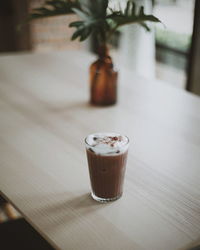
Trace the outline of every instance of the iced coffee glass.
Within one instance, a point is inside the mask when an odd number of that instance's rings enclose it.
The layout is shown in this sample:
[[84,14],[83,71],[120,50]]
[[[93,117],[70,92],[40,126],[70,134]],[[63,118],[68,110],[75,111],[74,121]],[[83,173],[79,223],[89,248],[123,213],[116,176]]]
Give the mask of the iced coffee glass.
[[115,133],[96,133],[87,136],[85,140],[86,149],[89,171],[92,191],[91,194],[93,199],[97,201],[104,202],[113,201],[118,199],[122,196],[125,171],[126,167],[127,156],[129,144],[129,140],[127,136],[122,135]]

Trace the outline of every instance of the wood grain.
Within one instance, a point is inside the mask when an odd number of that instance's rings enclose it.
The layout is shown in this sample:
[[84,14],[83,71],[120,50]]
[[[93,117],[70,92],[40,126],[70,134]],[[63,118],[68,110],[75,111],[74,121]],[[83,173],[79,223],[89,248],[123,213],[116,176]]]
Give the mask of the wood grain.
[[[145,79],[120,67],[119,94],[119,102],[116,106],[105,108],[92,107],[87,103],[88,97],[88,66],[94,58],[86,53],[66,51],[61,53],[13,55],[1,56],[0,61],[0,190],[37,230],[57,249],[129,249],[170,250],[189,249],[199,243],[200,235],[200,184],[199,180],[200,172],[200,100],[195,96],[174,88],[164,83]],[[114,131],[129,135],[131,142],[123,197],[118,201],[107,204],[98,204],[89,197],[90,187],[85,151],[83,140],[86,135],[97,131]]]

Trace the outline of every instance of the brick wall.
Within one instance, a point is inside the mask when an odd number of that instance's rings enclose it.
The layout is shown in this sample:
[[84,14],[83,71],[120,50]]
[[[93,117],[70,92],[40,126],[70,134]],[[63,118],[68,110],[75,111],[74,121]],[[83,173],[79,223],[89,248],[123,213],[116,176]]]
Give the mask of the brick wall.
[[[74,28],[69,28],[68,26],[70,22],[77,20],[77,17],[74,15],[59,15],[59,16],[44,18],[33,20],[30,25],[31,33],[31,35],[32,47],[34,51],[45,51],[54,50],[75,49],[79,49],[83,48],[83,44],[78,41],[70,41],[71,36],[74,30]],[[30,3],[30,9],[38,7],[45,1],[43,0],[31,0]]]

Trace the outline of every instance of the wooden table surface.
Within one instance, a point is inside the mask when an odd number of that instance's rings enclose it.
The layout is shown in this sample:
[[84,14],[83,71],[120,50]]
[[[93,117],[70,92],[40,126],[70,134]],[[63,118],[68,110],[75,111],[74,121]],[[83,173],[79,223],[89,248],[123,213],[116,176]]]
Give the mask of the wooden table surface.
[[[81,52],[67,51],[58,53],[40,54],[9,55],[0,57],[0,190],[36,229],[57,249],[77,250],[81,249],[94,250],[110,249],[137,250],[143,249],[152,250],[175,250],[190,249],[200,243],[200,98],[160,82],[145,79],[138,76],[121,68],[119,83],[119,101],[116,106],[101,108],[88,106],[88,66],[94,60],[92,56]],[[99,131],[114,131],[128,135],[131,141],[123,197],[118,201],[106,204],[97,203],[90,198],[90,185],[84,143],[84,137],[88,134]]]

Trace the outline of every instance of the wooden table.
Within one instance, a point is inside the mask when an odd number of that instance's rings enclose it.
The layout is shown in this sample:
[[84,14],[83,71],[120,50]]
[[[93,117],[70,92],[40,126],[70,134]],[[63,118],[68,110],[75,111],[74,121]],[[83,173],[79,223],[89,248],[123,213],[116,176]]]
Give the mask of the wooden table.
[[[112,249],[135,250],[145,249],[152,250],[174,250],[189,249],[193,246],[200,244],[200,98],[163,83],[144,79],[130,72],[121,69],[119,84],[119,101],[116,106],[103,108],[88,106],[88,66],[94,58],[86,53],[69,51],[60,53],[9,55],[0,57],[0,190],[36,229],[41,234],[57,249],[92,250]],[[83,140],[86,135],[98,131],[114,131],[129,135],[131,142],[123,197],[115,202],[101,205],[90,198],[90,186],[84,144]]]

